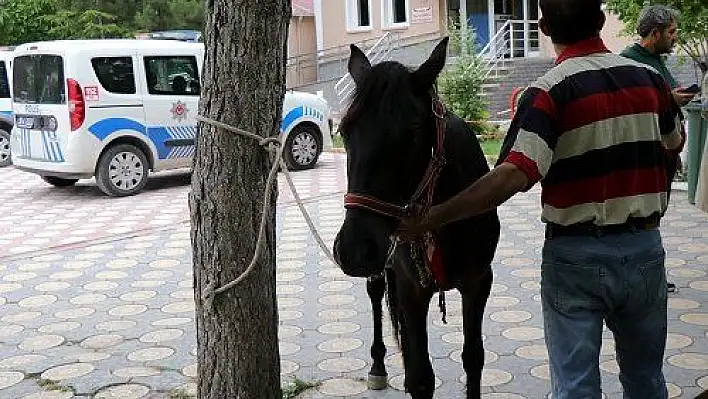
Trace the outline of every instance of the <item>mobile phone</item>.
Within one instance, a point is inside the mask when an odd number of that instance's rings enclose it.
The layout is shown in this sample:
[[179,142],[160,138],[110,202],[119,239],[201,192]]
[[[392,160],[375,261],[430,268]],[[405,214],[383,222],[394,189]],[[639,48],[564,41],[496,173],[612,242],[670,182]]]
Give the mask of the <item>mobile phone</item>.
[[686,88],[681,89],[680,91],[683,93],[690,93],[695,94],[700,92],[700,87],[696,84],[694,84]]

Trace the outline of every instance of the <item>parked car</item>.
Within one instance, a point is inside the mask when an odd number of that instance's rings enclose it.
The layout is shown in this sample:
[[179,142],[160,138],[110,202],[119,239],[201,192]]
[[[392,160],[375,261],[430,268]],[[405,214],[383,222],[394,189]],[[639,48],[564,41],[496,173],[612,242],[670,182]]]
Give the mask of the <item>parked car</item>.
[[150,39],[171,40],[176,40],[188,42],[203,42],[201,32],[194,30],[170,30],[166,31],[159,31],[151,32],[145,35],[143,35]]
[[[110,196],[124,196],[138,193],[146,184],[149,172],[190,167],[195,150],[196,124],[204,49],[204,44],[175,41],[141,40],[88,40],[29,43],[15,48],[13,66],[13,110],[15,114],[15,129],[12,136],[12,154],[17,168],[40,175],[47,183],[60,187],[73,185],[80,179],[95,177],[99,188]],[[284,156],[289,169],[304,169],[314,167],[322,151],[332,146],[329,105],[322,97],[307,93],[289,92],[285,95],[281,128],[285,145]]]
[[11,140],[11,133],[14,122],[12,115],[12,105],[10,92],[11,88],[10,78],[9,74],[12,55],[12,51],[0,51],[0,167],[8,166],[12,163],[10,146]]

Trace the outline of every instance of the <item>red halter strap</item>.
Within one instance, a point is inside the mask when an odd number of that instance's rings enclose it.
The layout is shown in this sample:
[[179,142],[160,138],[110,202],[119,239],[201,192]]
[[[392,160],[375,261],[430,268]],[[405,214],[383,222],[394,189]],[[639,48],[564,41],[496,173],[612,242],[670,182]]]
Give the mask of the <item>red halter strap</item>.
[[389,217],[402,220],[414,213],[426,213],[432,204],[436,185],[442,169],[445,164],[444,150],[445,132],[445,108],[434,90],[432,96],[432,112],[436,120],[436,141],[433,155],[422,179],[407,205],[402,206],[386,202],[365,194],[347,193],[344,198],[344,208],[356,208],[365,209]]

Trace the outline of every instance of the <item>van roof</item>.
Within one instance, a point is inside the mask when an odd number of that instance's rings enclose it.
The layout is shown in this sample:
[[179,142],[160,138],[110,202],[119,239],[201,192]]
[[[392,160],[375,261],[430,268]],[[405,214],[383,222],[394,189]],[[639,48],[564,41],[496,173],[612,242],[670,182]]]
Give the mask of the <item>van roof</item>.
[[89,49],[116,50],[135,49],[133,50],[172,49],[203,49],[204,43],[194,43],[178,41],[135,39],[95,39],[93,40],[64,40],[33,42],[20,45],[15,48],[15,53],[22,53],[35,50],[59,52],[63,53],[69,51],[74,52],[78,52]]

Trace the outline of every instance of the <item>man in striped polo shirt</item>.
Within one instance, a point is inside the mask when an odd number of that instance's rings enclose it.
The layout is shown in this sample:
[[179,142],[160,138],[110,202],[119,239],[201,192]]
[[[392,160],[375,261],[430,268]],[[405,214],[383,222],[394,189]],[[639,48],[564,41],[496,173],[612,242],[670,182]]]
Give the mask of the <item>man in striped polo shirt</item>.
[[551,37],[558,55],[556,66],[530,86],[523,95],[507,135],[496,167],[457,196],[433,208],[425,215],[405,221],[396,233],[407,240],[451,222],[471,217],[499,206],[519,191],[526,191],[540,180],[542,187],[542,218],[546,225],[546,239],[542,254],[541,296],[554,399],[601,398],[599,361],[604,321],[614,334],[621,381],[627,399],[667,398],[662,368],[667,329],[667,294],[664,264],[665,254],[657,225],[667,206],[666,152],[680,152],[684,140],[678,128],[678,108],[666,83],[655,70],[608,51],[598,35],[606,19],[599,0],[540,0],[542,19],[538,22],[542,32]]

